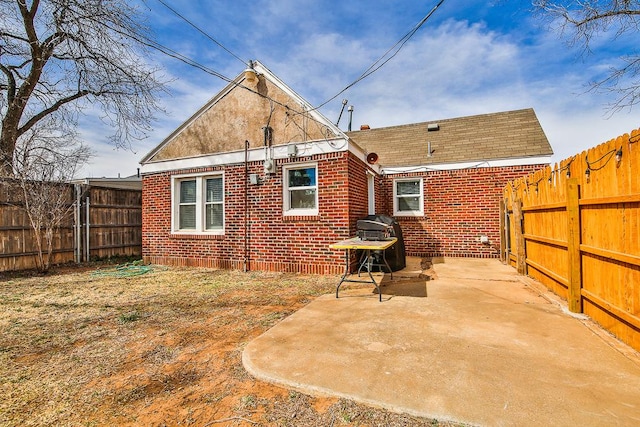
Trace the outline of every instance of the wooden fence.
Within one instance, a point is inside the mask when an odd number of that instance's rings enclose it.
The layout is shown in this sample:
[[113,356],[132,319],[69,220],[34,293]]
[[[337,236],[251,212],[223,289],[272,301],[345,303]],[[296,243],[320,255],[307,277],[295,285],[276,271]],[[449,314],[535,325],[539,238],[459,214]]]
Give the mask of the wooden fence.
[[[68,202],[70,209],[54,239],[53,246],[52,264],[71,262],[81,262],[96,259],[124,255],[140,256],[141,252],[142,233],[141,190],[110,188],[76,184],[69,184]],[[0,184],[0,271],[21,270],[35,268],[37,251],[33,232],[15,187],[10,181],[2,180]]]
[[586,314],[627,344],[640,351],[640,128],[568,159],[510,183],[504,189],[502,228],[502,259],[518,269],[520,273],[529,275],[566,300],[571,311]]

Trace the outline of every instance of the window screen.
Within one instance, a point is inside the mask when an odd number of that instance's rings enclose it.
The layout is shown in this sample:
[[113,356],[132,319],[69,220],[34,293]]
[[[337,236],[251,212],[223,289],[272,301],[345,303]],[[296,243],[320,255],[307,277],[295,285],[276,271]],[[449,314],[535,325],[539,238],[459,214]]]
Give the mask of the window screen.
[[403,179],[395,182],[395,213],[398,214],[406,213],[413,214],[418,214],[422,212],[423,208],[423,200],[421,179]]
[[216,178],[212,178],[206,179],[206,196],[205,209],[206,213],[205,224],[205,229],[209,230],[216,229],[223,229],[223,185],[221,176]]
[[289,209],[315,209],[317,201],[316,194],[317,196],[316,167],[304,167],[306,168],[290,169],[287,171],[288,175]]
[[179,218],[179,229],[196,229],[196,180],[180,181],[180,195]]

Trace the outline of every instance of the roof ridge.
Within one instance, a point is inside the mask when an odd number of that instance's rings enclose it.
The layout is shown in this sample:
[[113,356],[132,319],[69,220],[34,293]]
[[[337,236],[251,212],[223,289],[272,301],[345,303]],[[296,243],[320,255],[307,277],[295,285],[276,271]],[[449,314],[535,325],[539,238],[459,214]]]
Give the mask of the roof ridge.
[[372,128],[364,130],[354,130],[345,132],[347,135],[362,132],[368,132],[382,130],[391,130],[408,127],[423,126],[430,123],[442,123],[480,117],[485,117],[515,113],[533,111],[532,107],[520,109],[496,112],[470,115],[441,119],[429,120],[421,122],[408,123],[404,124]]

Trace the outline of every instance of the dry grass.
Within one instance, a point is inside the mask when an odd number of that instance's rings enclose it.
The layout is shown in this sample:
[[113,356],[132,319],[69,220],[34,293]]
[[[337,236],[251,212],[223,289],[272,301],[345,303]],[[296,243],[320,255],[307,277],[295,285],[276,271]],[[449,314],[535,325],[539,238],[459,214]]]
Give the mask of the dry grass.
[[115,278],[89,270],[72,270],[46,276],[0,277],[0,426],[195,425],[199,426],[230,425],[300,426],[353,425],[388,426],[443,425],[435,421],[402,416],[337,399],[315,398],[255,380],[248,375],[241,364],[241,353],[245,344],[319,295],[333,291],[336,277],[220,271],[203,269],[157,268],[146,274],[134,277]]

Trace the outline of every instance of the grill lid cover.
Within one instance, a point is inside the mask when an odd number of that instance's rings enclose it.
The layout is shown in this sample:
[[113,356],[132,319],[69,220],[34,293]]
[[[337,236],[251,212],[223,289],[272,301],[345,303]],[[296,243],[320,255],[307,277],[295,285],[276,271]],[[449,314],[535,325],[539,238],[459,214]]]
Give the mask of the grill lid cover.
[[360,239],[365,240],[385,240],[393,234],[393,227],[390,225],[383,222],[363,219],[357,221],[356,227],[357,229],[357,235]]
[[356,226],[358,230],[379,231],[384,231],[388,230],[392,228],[391,226],[383,222],[364,219],[357,220]]

